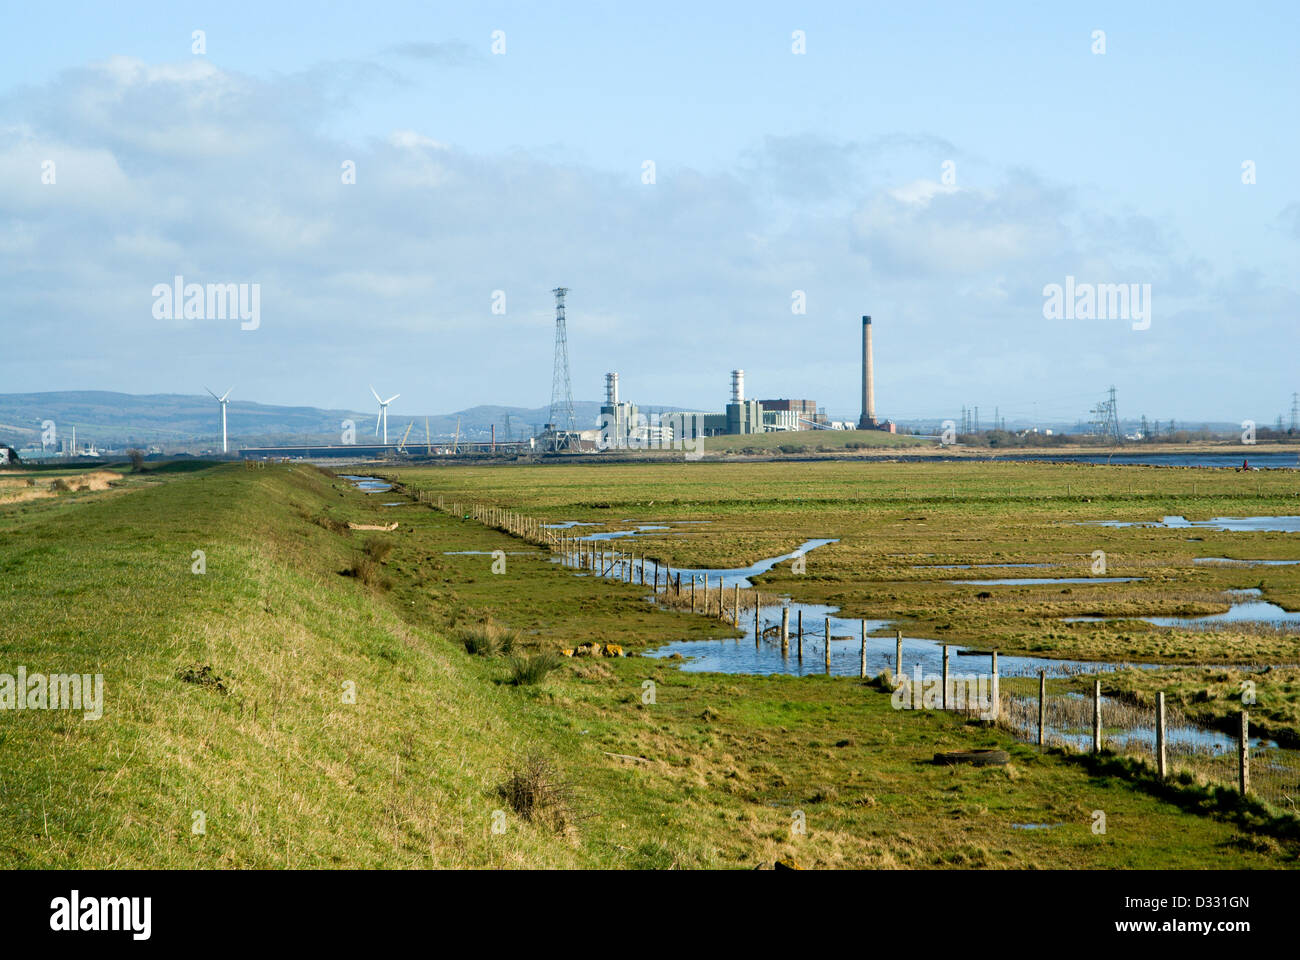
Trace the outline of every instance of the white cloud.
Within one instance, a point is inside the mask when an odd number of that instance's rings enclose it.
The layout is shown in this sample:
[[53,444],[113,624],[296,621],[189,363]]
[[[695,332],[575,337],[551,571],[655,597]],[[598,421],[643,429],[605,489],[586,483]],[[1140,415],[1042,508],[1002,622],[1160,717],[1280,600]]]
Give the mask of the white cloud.
[[[574,393],[595,398],[605,371],[617,368],[644,403],[718,406],[730,368],[744,366],[765,392],[816,398],[834,410],[851,410],[856,392],[856,316],[877,316],[882,397],[919,414],[972,399],[1009,355],[983,332],[995,329],[1016,343],[1017,362],[1076,378],[1073,346],[1083,337],[1119,381],[1152,382],[1145,349],[1123,325],[1085,330],[1042,320],[1042,286],[1072,275],[1098,281],[1153,282],[1157,306],[1183,298],[1177,313],[1156,314],[1150,339],[1214,329],[1218,297],[1232,297],[1273,324],[1295,305],[1295,289],[1238,278],[1214,288],[1209,271],[1163,221],[1081,207],[1075,191],[1022,170],[1004,170],[1000,182],[961,181],[961,189],[936,181],[942,159],[963,157],[955,146],[935,137],[896,135],[849,145],[806,136],[762,139],[727,172],[660,167],[657,184],[523,150],[485,157],[406,125],[371,143],[341,143],[322,132],[349,81],[387,78],[381,69],[355,64],[324,65],[304,75],[258,79],[221,70],[208,59],[164,66],[116,57],[0,99],[0,278],[12,306],[0,333],[22,345],[28,329],[11,330],[16,315],[65,332],[59,352],[40,347],[40,386],[182,391],[237,366],[246,391],[263,399],[346,406],[368,395],[355,369],[384,368],[412,405],[432,412],[483,402],[541,403],[550,396],[551,287],[568,285]],[[261,282],[264,326],[254,334],[204,322],[162,332],[151,324],[149,289],[179,273],[194,282]],[[1212,358],[1232,381],[1257,363],[1243,344],[1227,343]],[[90,356],[101,360],[106,380],[89,385],[70,380]],[[58,187],[40,185],[40,159],[58,156]],[[505,317],[490,313],[492,290],[508,294]],[[789,312],[794,289],[807,292],[808,314]],[[341,183],[340,163],[356,162],[357,183]]]

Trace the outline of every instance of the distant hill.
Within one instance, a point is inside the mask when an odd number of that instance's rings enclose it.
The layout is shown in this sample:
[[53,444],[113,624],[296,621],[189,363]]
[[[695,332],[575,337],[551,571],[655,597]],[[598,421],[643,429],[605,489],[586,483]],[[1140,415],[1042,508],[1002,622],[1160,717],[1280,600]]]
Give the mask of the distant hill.
[[[102,391],[63,391],[42,393],[0,394],[0,442],[20,448],[39,442],[42,421],[53,420],[60,439],[70,437],[74,425],[79,443],[87,440],[107,449],[156,444],[169,450],[190,449],[192,453],[220,444],[220,416],[218,404],[208,396],[164,394],[140,395]],[[339,442],[342,420],[354,420],[358,441],[374,434],[376,410],[350,410],[262,404],[232,397],[227,410],[227,429],[231,446]],[[507,414],[513,439],[532,436],[549,418],[549,406],[534,408],[482,405],[458,412],[426,415],[433,438],[453,436],[459,418],[462,439],[487,439],[494,424],[498,439],[504,439]],[[394,406],[389,413],[389,440],[399,439],[413,420],[411,439],[424,439],[426,414],[409,413]],[[574,401],[575,414],[580,430],[597,426],[600,402]]]

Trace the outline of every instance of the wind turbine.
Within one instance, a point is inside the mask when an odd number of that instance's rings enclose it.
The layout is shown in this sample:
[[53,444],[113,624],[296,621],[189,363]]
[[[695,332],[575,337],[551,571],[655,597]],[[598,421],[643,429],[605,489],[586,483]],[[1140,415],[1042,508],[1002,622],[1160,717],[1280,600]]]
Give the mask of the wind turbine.
[[221,406],[222,435],[223,453],[228,453],[227,436],[227,408],[228,398],[234,387],[229,389],[225,394],[219,397],[210,389],[205,387],[207,391],[212,397],[218,401]]
[[383,433],[383,443],[387,446],[387,408],[389,404],[400,396],[400,394],[396,394],[386,400],[382,399],[371,384],[370,388],[372,392],[379,404],[379,415],[376,422],[376,434],[380,434],[380,425],[382,421]]

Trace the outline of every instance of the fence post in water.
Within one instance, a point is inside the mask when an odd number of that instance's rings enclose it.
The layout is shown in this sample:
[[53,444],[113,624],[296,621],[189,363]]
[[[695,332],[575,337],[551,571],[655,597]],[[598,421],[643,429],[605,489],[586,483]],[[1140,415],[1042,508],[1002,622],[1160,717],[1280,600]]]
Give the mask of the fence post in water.
[[789,644],[789,610],[788,606],[784,606],[782,611],[781,640],[782,651],[783,655],[788,654]]
[[739,626],[740,602],[740,588],[739,583],[734,584],[733,599],[733,625],[738,628]]
[[1045,705],[1046,687],[1045,670],[1040,669],[1039,701],[1038,712],[1038,733],[1037,742],[1040,747],[1045,746]]
[[696,613],[696,587],[697,579],[694,574],[692,574],[691,581],[691,612]]
[[654,562],[654,592],[656,595],[659,591],[659,563],[656,559]]
[[942,709],[948,710],[950,705],[949,694],[949,656],[950,658],[949,645],[943,645],[942,664]]
[[896,632],[896,674],[902,677],[902,638],[901,629]]
[[991,693],[993,713],[992,719],[996,720],[1000,715],[1000,680],[998,658],[998,652],[996,649],[992,652],[991,665],[991,670],[992,674],[991,683]]
[[830,620],[828,616],[825,621],[824,661],[827,672],[829,673],[831,664],[830,643],[831,639],[830,626]]
[[867,675],[867,623],[864,618],[861,622],[861,637],[860,660],[860,678],[865,678]]
[[1240,715],[1239,756],[1239,786],[1241,794],[1245,796],[1250,791],[1249,758],[1249,727],[1248,712],[1243,710]]
[[1102,749],[1101,697],[1101,682],[1097,678],[1094,682],[1093,701],[1093,754],[1099,754]]
[[1156,756],[1158,777],[1163,780],[1167,776],[1166,753],[1165,698],[1163,692],[1157,692],[1156,697]]

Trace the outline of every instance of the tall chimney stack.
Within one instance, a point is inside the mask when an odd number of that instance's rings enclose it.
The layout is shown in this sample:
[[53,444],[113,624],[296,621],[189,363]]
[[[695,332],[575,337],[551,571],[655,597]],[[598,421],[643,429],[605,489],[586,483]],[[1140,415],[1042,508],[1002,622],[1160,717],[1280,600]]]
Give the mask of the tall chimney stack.
[[744,401],[744,373],[743,369],[736,369],[731,372],[731,403],[740,403]]
[[873,376],[873,360],[871,316],[862,316],[862,410],[858,429],[879,429],[879,423],[876,417]]

